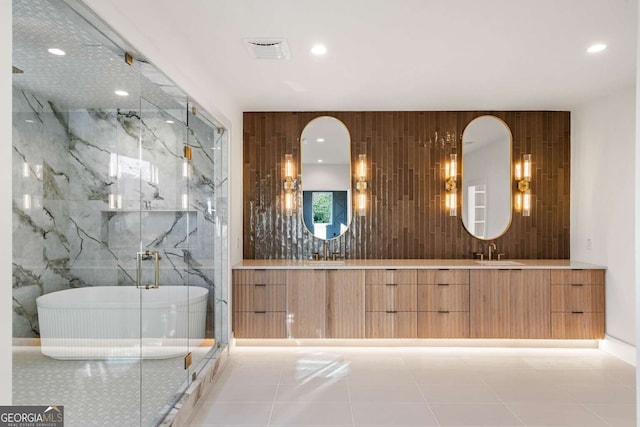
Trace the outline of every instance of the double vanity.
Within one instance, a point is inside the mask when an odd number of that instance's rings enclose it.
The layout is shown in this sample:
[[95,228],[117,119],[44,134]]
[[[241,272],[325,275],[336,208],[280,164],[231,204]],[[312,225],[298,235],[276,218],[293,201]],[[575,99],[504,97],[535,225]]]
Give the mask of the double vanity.
[[233,269],[233,327],[235,338],[459,338],[532,339],[604,339],[605,306],[604,267],[566,260],[509,260],[491,261],[469,260],[352,260],[330,261],[245,260]]

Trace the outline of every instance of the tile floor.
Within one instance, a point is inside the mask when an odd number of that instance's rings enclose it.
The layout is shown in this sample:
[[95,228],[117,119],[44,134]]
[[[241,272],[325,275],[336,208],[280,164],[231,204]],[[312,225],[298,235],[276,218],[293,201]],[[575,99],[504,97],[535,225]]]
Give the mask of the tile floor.
[[260,347],[237,347],[231,354],[229,361],[211,392],[201,400],[188,422],[188,427],[211,426],[532,426],[636,426],[635,368],[597,349],[436,348]]
[[[168,359],[148,360],[143,361],[131,359],[93,360],[58,360],[42,355],[39,346],[14,346],[13,351],[13,405],[64,405],[66,427],[111,427],[154,426],[159,423],[186,385],[188,373],[184,370],[184,360],[180,357]],[[211,343],[192,349],[194,366],[198,365],[210,349]]]

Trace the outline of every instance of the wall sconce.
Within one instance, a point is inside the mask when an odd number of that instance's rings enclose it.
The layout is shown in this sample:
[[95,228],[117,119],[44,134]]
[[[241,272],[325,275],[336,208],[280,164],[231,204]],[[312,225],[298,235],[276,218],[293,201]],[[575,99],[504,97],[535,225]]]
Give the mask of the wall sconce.
[[358,215],[363,217],[366,213],[367,195],[367,186],[366,163],[366,154],[360,154],[356,168],[356,210]]
[[531,167],[531,154],[524,154],[522,157],[522,163],[515,163],[514,176],[517,183],[517,192],[515,196],[515,210],[522,213],[522,216],[531,216],[531,194],[530,185],[532,168]]
[[457,154],[449,154],[449,161],[445,165],[445,206],[450,216],[457,216],[457,187],[456,183],[457,179]]
[[291,216],[295,208],[295,199],[294,195],[295,187],[295,182],[294,178],[295,174],[294,167],[293,158],[292,154],[285,154],[284,173],[284,181],[283,185],[284,195],[284,207],[286,216]]

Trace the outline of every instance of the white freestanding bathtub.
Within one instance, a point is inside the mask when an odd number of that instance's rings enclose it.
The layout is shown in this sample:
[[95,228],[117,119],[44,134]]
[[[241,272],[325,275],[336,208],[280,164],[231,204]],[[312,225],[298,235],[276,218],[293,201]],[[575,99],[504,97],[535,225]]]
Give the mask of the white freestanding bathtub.
[[40,296],[36,299],[40,328],[42,353],[56,359],[169,358],[187,354],[188,348],[197,346],[204,340],[208,289],[202,287],[190,286],[161,286],[156,289],[139,289],[133,286],[97,286],[69,289]]

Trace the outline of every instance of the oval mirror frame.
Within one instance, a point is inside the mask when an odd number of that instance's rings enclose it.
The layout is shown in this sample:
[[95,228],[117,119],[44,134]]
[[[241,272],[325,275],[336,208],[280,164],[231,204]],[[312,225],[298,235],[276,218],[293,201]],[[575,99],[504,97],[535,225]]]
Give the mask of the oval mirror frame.
[[300,139],[301,165],[301,182],[303,223],[305,227],[314,237],[324,240],[336,239],[346,232],[351,222],[352,214],[351,138],[347,127],[343,122],[333,116],[320,116],[313,119],[304,127]]
[[468,232],[475,237],[482,240],[493,240],[503,235],[510,227],[512,220],[512,152],[513,140],[510,128],[502,119],[491,115],[484,115],[475,118],[467,124],[462,135],[462,163],[461,214],[463,225]]

